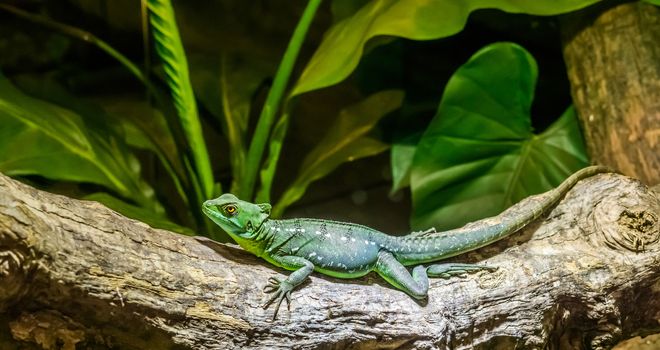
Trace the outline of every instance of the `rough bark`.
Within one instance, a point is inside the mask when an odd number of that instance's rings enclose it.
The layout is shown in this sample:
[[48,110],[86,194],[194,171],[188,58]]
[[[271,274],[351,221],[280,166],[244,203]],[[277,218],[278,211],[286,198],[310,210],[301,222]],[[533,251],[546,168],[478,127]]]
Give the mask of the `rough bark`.
[[573,100],[580,118],[589,154],[593,163],[611,166],[628,175],[640,179],[647,184],[660,184],[660,73],[660,8],[640,1],[618,4],[610,2],[566,15],[562,19],[562,38],[564,45],[563,51],[572,92]]
[[373,275],[358,280],[339,280],[314,274],[310,281],[294,292],[291,310],[281,309],[279,318],[271,322],[272,310],[259,307],[265,296],[260,292],[268,277],[286,274],[234,246],[210,243],[152,228],[122,216],[95,202],[81,201],[43,192],[0,175],[0,348],[39,348],[206,349],[348,349],[456,349],[609,348],[619,340],[660,330],[660,203],[657,194],[635,180],[616,174],[603,174],[580,182],[556,207],[540,220],[507,239],[461,257],[461,261],[481,261],[500,269],[457,278],[432,280],[428,301],[420,304]]

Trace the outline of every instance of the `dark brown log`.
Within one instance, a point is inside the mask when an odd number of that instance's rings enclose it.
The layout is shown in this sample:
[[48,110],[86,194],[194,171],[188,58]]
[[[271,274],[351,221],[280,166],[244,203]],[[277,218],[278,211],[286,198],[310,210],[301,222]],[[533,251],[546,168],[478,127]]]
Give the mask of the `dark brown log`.
[[617,174],[603,174],[580,182],[554,209],[537,222],[509,238],[462,257],[462,261],[480,261],[500,268],[495,272],[483,272],[462,278],[432,280],[428,301],[420,304],[374,275],[355,280],[341,280],[315,275],[294,293],[290,312],[283,308],[278,319],[271,322],[272,310],[259,307],[265,296],[260,292],[268,277],[286,273],[232,246],[205,242],[150,227],[126,218],[94,202],[80,201],[43,192],[0,175],[0,348],[74,349],[80,348],[163,349],[371,349],[375,348],[396,349],[531,349],[608,348],[622,339],[659,331],[660,299],[660,202],[656,194],[637,181]]
[[611,166],[627,175],[635,177],[648,184],[660,184],[660,8],[641,1],[619,4],[609,2],[564,16],[561,21],[563,50],[574,102],[580,118],[589,154],[593,163]]

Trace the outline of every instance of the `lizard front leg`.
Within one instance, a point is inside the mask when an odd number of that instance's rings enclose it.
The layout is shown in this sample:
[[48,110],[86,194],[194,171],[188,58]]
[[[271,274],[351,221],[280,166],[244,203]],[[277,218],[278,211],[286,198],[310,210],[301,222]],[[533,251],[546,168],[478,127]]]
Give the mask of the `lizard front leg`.
[[296,270],[283,280],[273,277],[268,280],[269,284],[264,287],[264,292],[269,293],[274,293],[270,299],[263,305],[264,310],[272,303],[277,300],[273,317],[273,321],[276,318],[278,311],[283,300],[287,299],[287,307],[290,308],[291,292],[296,286],[300,284],[311,274],[314,269],[314,265],[309,261],[301,257],[293,256],[272,256],[272,259],[279,263],[283,267],[289,270]]

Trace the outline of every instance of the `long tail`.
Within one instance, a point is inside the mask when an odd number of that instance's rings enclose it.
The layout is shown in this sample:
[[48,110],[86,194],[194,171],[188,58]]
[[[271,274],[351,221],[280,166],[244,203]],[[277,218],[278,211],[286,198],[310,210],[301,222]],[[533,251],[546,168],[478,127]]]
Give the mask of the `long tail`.
[[[600,173],[614,172],[613,170],[602,166],[590,166],[577,171],[552,190],[525,198],[496,216],[470,223],[460,228],[442,232],[417,234],[398,238],[398,251],[394,253],[402,260],[411,264],[437,260],[456,255],[482,247],[511,234],[515,232],[541,216],[545,211],[557,202],[579,181]],[[423,247],[420,251],[419,247]]]

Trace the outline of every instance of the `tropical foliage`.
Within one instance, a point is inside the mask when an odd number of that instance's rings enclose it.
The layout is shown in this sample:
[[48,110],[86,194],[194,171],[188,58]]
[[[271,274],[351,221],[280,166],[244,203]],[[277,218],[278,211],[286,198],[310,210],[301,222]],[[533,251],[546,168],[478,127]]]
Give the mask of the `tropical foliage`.
[[[495,0],[438,1],[404,0],[334,0],[330,6],[334,20],[308,62],[297,62],[306,37],[321,6],[321,0],[309,0],[280,59],[265,63],[258,58],[223,52],[220,62],[204,63],[186,51],[171,0],[148,0],[144,14],[157,55],[155,68],[144,71],[106,42],[81,29],[1,3],[0,8],[30,23],[55,29],[58,33],[91,43],[112,57],[141,82],[148,93],[140,113],[125,115],[110,113],[91,101],[76,98],[52,76],[0,75],[0,172],[13,176],[36,176],[57,182],[88,184],[81,187],[78,196],[101,202],[126,215],[156,226],[186,233],[201,233],[224,239],[200,214],[201,202],[228,190],[247,200],[274,202],[274,215],[282,215],[289,206],[304,196],[310,185],[347,162],[380,154],[391,148],[393,191],[410,186],[413,202],[412,227],[447,228],[497,212],[521,198],[552,187],[587,161],[573,110],[570,106],[544,132],[534,134],[530,117],[537,76],[537,64],[529,52],[515,43],[496,43],[480,49],[446,81],[433,82],[443,97],[432,102],[438,109],[432,120],[409,134],[389,140],[378,130],[414,96],[408,96],[402,87],[377,86],[342,106],[337,116],[298,165],[293,177],[281,178],[277,176],[292,118],[309,118],[295,108],[311,91],[334,88],[357,70],[363,57],[398,40],[434,40],[460,33],[475,10],[490,8],[508,12],[547,16],[578,10],[598,0],[549,0],[527,1]],[[168,174],[168,181],[145,181],[145,169],[155,166]],[[204,127],[218,123],[222,131],[222,142],[210,139]],[[219,175],[223,170],[213,160],[219,157],[230,166],[229,176]],[[283,190],[274,198],[273,191],[275,180],[284,182]],[[265,84],[270,85],[265,98],[257,99]],[[398,117],[417,119],[414,113],[398,113]],[[173,198],[183,206],[170,204]]]

